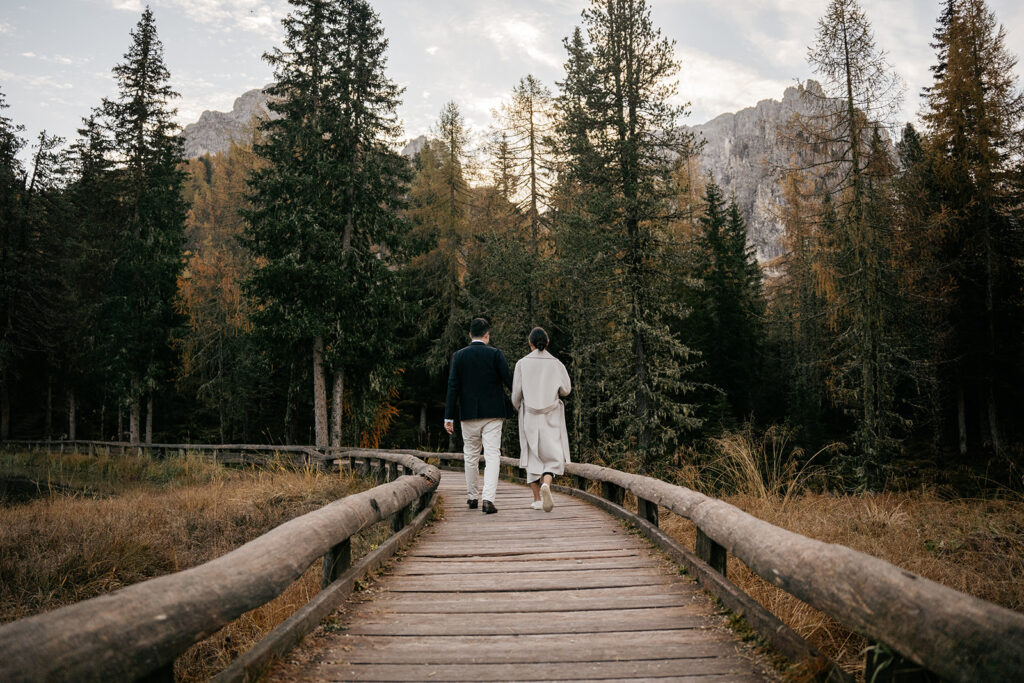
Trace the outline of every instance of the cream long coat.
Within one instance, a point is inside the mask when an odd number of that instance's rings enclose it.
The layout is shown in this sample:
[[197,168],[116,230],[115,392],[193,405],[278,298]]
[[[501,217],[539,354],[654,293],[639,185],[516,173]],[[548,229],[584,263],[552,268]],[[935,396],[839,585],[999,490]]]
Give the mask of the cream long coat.
[[513,377],[512,401],[518,412],[521,453],[519,466],[531,473],[535,469],[541,468],[535,474],[557,468],[556,473],[561,473],[563,464],[570,461],[569,445],[563,404],[560,398],[568,395],[571,390],[571,381],[564,365],[547,351],[534,350],[516,363]]

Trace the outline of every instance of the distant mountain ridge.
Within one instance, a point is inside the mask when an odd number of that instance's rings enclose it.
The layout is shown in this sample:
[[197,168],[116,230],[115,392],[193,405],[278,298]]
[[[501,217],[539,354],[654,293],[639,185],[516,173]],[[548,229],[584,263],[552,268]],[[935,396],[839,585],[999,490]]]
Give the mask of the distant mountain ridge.
[[[783,254],[783,227],[776,215],[781,201],[781,190],[773,168],[785,165],[787,152],[778,139],[778,129],[797,112],[808,113],[815,99],[821,95],[820,85],[810,80],[803,85],[786,88],[780,101],[768,99],[734,113],[722,114],[703,124],[684,127],[706,142],[699,155],[703,171],[710,171],[727,196],[733,193],[747,223],[749,241],[755,247],[758,259],[765,263]],[[267,111],[265,88],[250,90],[235,100],[231,112],[204,111],[197,122],[184,127],[186,155],[191,158],[227,150],[233,140],[245,140],[248,136],[248,127],[254,116]],[[401,153],[413,159],[428,139],[422,135],[408,141]]]

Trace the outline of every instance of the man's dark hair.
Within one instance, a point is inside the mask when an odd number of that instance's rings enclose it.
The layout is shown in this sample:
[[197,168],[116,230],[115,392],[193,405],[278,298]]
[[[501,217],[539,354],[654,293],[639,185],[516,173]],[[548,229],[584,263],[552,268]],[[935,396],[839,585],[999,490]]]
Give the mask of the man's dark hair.
[[486,319],[478,317],[471,320],[470,331],[471,338],[482,338],[490,329],[490,324]]

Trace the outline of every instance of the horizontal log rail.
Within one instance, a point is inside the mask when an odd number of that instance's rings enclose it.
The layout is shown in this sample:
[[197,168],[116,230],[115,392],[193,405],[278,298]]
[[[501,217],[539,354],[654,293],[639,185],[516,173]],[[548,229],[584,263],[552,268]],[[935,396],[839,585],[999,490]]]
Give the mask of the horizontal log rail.
[[[390,518],[392,531],[399,534],[406,528],[414,505],[421,510],[417,520],[424,521],[441,476],[438,469],[409,454],[364,450],[363,457],[385,465],[379,469],[395,479],[367,491],[351,495],[288,522],[222,556],[193,568],[135,584],[114,592],[0,626],[0,681],[46,680],[137,680],[146,677],[168,679],[175,658],[237,617],[272,600],[301,576],[319,556],[324,558],[323,591],[284,628],[280,636],[290,643],[314,626],[349,592],[357,577],[350,567],[350,537],[371,525]],[[268,660],[275,647],[263,647],[263,653],[248,657],[238,670],[250,675]],[[376,552],[369,559],[378,564],[387,558]],[[324,454],[309,448],[309,455],[325,459]],[[278,450],[264,445],[249,450]],[[373,568],[364,560],[363,571]]]
[[[942,585],[874,557],[837,544],[821,542],[769,524],[725,502],[661,480],[585,463],[567,463],[565,473],[577,491],[588,492],[590,481],[599,484],[602,498],[620,509],[626,490],[638,499],[638,519],[656,529],[658,506],[693,522],[697,528],[697,552],[700,562],[721,575],[720,580],[700,582],[730,606],[725,576],[726,553],[732,553],[760,577],[829,616],[892,653],[889,659],[868,656],[866,680],[891,680],[892,669],[913,670],[914,680],[929,680],[929,672],[950,681],[1024,680],[1024,615]],[[401,451],[445,462],[462,461],[462,455]],[[750,625],[772,640],[770,619]],[[518,459],[501,458],[504,470],[518,466]],[[838,672],[828,671],[824,675],[841,678]]]

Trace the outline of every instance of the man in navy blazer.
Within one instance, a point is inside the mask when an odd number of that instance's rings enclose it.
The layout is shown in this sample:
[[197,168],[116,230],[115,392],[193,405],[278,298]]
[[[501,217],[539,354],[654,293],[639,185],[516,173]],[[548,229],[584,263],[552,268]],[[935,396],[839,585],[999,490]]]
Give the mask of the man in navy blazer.
[[500,452],[502,419],[513,416],[513,412],[505,393],[505,387],[511,390],[513,377],[505,357],[501,351],[490,346],[490,325],[484,318],[473,318],[470,327],[470,344],[453,354],[448,383],[444,425],[450,435],[454,430],[455,407],[458,402],[462,429],[467,490],[467,503],[470,508],[476,508],[480,494],[478,487],[478,464],[482,449],[485,460],[482,511],[486,514],[496,513],[497,509],[494,504],[500,467]]

